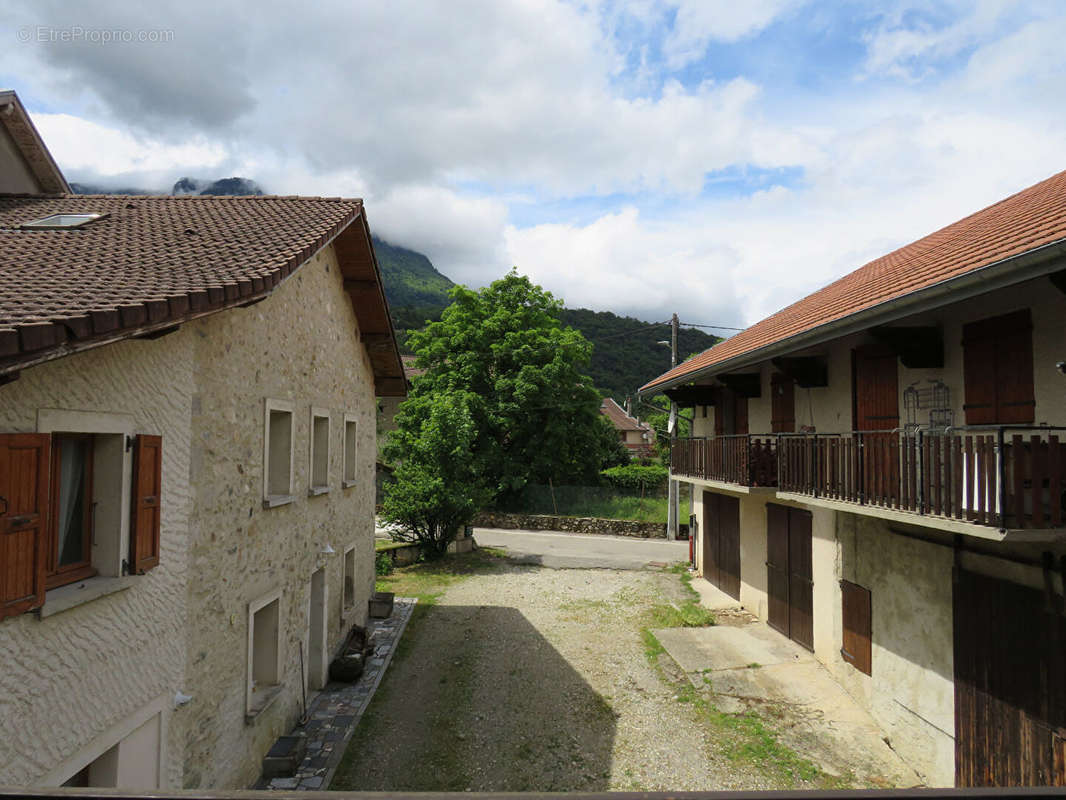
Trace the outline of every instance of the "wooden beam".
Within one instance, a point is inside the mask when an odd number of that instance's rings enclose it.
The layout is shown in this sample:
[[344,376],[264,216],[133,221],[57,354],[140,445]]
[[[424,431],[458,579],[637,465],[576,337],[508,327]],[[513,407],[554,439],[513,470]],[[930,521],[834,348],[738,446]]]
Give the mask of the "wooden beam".
[[376,395],[380,397],[405,397],[407,394],[407,381],[403,378],[395,378],[377,377],[375,380],[375,387]]
[[757,398],[761,396],[761,377],[759,373],[733,373],[716,375],[716,378],[737,395],[749,398]]
[[349,279],[345,278],[343,282],[344,290],[351,291],[355,290],[364,291],[370,290],[378,287],[378,281],[371,279]]
[[1053,273],[1048,276],[1053,285],[1062,293],[1066,295],[1066,270],[1062,270],[1057,272]]
[[872,336],[895,352],[903,365],[909,368],[942,368],[944,364],[944,347],[942,330],[935,326],[918,326],[894,327],[884,326],[869,330]]
[[709,385],[689,385],[666,389],[663,393],[673,402],[682,407],[689,407],[715,405],[717,396],[717,388]]
[[818,388],[828,386],[828,371],[826,359],[822,356],[806,356],[804,357],[781,357],[770,359],[773,366],[796,383],[800,388]]

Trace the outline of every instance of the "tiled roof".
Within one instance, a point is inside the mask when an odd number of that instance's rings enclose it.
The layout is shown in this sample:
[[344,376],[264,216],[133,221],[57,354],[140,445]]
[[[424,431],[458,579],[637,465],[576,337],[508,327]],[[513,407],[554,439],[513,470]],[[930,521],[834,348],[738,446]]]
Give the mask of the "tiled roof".
[[601,402],[600,412],[604,415],[611,421],[615,428],[621,431],[642,431],[651,429],[648,424],[639,422],[634,418],[629,415],[611,398],[606,398]]
[[[342,272],[356,284],[379,284],[363,305],[382,305],[384,309],[370,308],[374,321],[387,320],[377,335],[391,337],[387,308],[364,220],[353,226],[363,213],[360,200],[288,197],[0,195],[0,374],[75,345],[89,346],[168,325],[265,296],[323,246],[344,232],[348,260],[354,265],[350,276],[342,263]],[[57,213],[99,213],[107,215],[80,228],[65,230],[20,230],[21,224]],[[402,370],[393,341],[388,362],[395,361],[394,376],[402,381]]]
[[718,344],[641,387],[642,392],[702,370],[838,320],[1026,252],[1066,239],[1066,172],[1061,172],[1035,185],[876,260]]

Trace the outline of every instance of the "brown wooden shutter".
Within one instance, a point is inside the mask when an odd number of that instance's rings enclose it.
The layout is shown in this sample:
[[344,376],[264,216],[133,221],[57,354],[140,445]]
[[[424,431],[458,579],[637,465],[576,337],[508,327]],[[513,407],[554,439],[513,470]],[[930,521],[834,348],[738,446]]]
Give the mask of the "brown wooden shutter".
[[848,581],[841,581],[842,596],[843,638],[841,653],[845,661],[852,664],[855,668],[868,675],[872,674],[871,594],[868,589]]
[[1031,423],[1035,418],[1035,398],[1033,384],[1032,330],[1031,314],[1029,308],[1011,313],[966,324],[963,328],[963,343],[965,398],[964,408],[967,424],[1016,424]]
[[46,434],[0,434],[0,620],[43,605],[45,589],[45,544],[49,521],[49,480],[50,436]]
[[137,436],[134,451],[132,507],[132,519],[130,535],[131,553],[130,561],[132,573],[143,573],[159,564],[161,507],[160,503],[162,442],[162,436],[141,434]]
[[715,436],[722,436],[725,432],[725,417],[726,413],[725,404],[725,390],[719,387],[714,389],[714,405],[715,409],[714,422],[714,432]]
[[771,378],[772,409],[771,432],[795,432],[795,385],[793,381],[782,373],[774,373]]
[[748,423],[748,398],[740,395],[736,395],[734,409],[734,433],[739,434],[748,434],[749,430]]

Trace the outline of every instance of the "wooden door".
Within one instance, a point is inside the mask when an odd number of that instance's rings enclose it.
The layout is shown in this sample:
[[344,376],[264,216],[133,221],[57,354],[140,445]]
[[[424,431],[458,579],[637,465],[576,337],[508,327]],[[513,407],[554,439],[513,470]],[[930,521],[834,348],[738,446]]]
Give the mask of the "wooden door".
[[704,492],[704,513],[703,570],[704,578],[735,599],[740,599],[740,541],[739,498]]
[[789,578],[788,559],[789,555],[788,536],[788,507],[772,504],[767,504],[767,551],[768,625],[786,636],[789,636]]
[[767,504],[767,554],[768,622],[770,626],[808,649],[813,649],[813,599],[812,518],[810,512],[774,504]]
[[789,568],[789,637],[806,648],[813,650],[813,590],[812,535],[812,513],[800,509],[790,508],[788,516],[789,529],[788,536]]
[[[856,431],[890,431],[899,427],[897,355],[884,346],[874,345],[856,349],[853,355],[853,424]],[[899,436],[895,433],[865,433],[863,437],[863,452],[861,461],[863,493],[868,502],[888,506],[899,506]]]
[[1046,598],[1043,592],[987,576],[956,570],[954,589],[954,661],[956,753],[956,785],[992,787],[1066,785],[1063,744],[1066,733],[1066,623],[1058,597]]

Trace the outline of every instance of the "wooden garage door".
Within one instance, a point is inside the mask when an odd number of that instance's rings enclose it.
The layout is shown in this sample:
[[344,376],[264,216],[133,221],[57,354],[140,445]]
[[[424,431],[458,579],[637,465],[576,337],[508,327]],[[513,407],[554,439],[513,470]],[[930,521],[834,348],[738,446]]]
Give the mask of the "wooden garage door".
[[956,762],[956,785],[967,787],[990,787],[1066,785],[1066,654],[1066,618],[1061,614],[1059,597],[1046,598],[1042,591],[957,569],[954,587],[954,651]]
[[735,599],[740,599],[740,539],[739,498],[708,492],[703,493],[704,512],[703,541],[703,573],[705,578]]
[[812,535],[812,518],[810,512],[774,504],[767,504],[767,550],[768,622],[770,626],[807,648],[813,650],[813,569],[811,543]]

